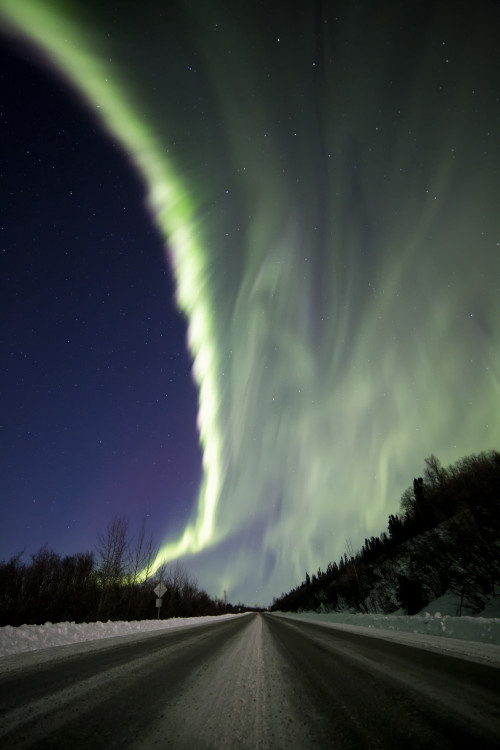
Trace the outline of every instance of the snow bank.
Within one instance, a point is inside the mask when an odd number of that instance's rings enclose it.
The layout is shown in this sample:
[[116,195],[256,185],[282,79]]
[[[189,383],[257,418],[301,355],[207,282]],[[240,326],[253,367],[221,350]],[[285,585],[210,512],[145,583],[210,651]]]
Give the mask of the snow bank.
[[74,624],[74,622],[67,622],[54,624],[49,622],[42,625],[22,625],[18,627],[8,626],[0,627],[0,657],[58,646],[97,640],[119,636],[133,635],[174,628],[199,625],[211,622],[220,622],[222,619],[241,616],[231,614],[227,615],[184,618],[174,618],[166,620],[151,620],[124,622],[103,622]]
[[[334,613],[319,614],[315,613],[283,613],[288,617],[311,620],[347,629],[362,628],[381,637],[387,637],[392,633],[394,637],[412,634],[412,640],[428,636],[434,641],[437,637],[441,642],[455,640],[473,642],[500,646],[500,617],[453,616],[434,610],[440,604],[447,610],[446,601],[435,601],[433,611],[412,616],[398,615]],[[219,622],[223,619],[243,616],[230,614],[229,615],[122,622],[101,622],[76,624],[72,622],[0,627],[0,658],[16,654],[39,651],[53,647],[101,640],[121,636],[131,637],[163,630]]]
[[460,617],[444,615],[438,611],[432,614],[427,611],[423,614],[410,616],[400,615],[334,613],[321,614],[309,612],[303,612],[296,616],[291,613],[282,613],[289,617],[295,616],[315,621],[343,625],[360,626],[372,629],[381,629],[396,632],[438,636],[455,639],[500,645],[500,618],[491,618],[466,616]]

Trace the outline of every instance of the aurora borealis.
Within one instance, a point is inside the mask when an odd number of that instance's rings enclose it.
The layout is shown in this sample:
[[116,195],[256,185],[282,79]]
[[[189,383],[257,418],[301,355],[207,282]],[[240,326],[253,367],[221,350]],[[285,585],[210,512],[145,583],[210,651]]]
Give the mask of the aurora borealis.
[[0,0],[1,23],[8,37],[23,38],[40,51],[39,65],[51,76],[65,78],[101,130],[120,144],[123,160],[140,178],[151,222],[162,236],[175,283],[177,304],[187,320],[189,345],[198,392],[197,416],[204,475],[184,529],[174,536],[167,528],[158,563],[183,558],[207,591],[262,605],[343,553],[347,540],[358,547],[366,536],[378,533],[431,452],[444,463],[500,445],[500,105],[498,8],[495,2],[422,4],[326,2],[256,3],[212,2],[78,3]]

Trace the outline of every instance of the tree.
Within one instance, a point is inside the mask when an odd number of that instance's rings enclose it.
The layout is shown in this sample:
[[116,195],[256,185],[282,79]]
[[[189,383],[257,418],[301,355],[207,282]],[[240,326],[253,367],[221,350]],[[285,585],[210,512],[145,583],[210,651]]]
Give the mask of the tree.
[[[439,487],[448,479],[449,475],[448,471],[442,467],[441,463],[435,455],[432,454],[425,459],[426,467],[424,474],[426,484],[433,488]],[[421,480],[422,486],[423,484],[423,480]]]
[[129,572],[129,583],[134,584],[140,581],[144,583],[151,577],[152,573],[153,564],[158,554],[159,546],[154,544],[152,533],[146,536],[146,520],[143,518],[138,536],[134,546],[129,545],[129,558],[128,562]]
[[99,533],[96,547],[98,555],[98,574],[101,590],[97,611],[99,617],[103,617],[104,613],[110,614],[111,608],[109,607],[112,591],[117,589],[123,583],[126,572],[126,563],[129,544],[127,537],[129,522],[125,516],[115,516],[108,524],[104,533]]
[[126,554],[130,545],[127,537],[129,522],[125,516],[115,516],[108,524],[104,533],[99,533],[97,546],[99,575],[104,586],[119,582],[122,580],[125,574]]
[[390,539],[396,543],[401,542],[404,538],[404,527],[402,521],[398,515],[390,514],[388,520],[388,528]]

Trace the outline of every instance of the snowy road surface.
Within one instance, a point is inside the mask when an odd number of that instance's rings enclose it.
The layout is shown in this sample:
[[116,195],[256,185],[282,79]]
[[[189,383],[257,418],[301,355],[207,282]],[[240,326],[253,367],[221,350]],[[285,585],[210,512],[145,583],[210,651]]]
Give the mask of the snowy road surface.
[[87,653],[69,654],[61,646],[62,657],[9,671],[0,676],[0,747],[10,748],[67,748],[71,750],[107,748],[309,748],[458,748],[473,742],[472,747],[500,747],[499,695],[500,669],[376,638],[268,615],[249,615],[213,624],[175,630],[110,646],[105,643]]

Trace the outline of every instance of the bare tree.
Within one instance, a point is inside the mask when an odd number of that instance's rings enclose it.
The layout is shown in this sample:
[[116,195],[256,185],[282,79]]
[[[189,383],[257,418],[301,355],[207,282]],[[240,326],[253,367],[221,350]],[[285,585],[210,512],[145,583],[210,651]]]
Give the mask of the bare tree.
[[166,563],[162,563],[156,570],[152,577],[152,583],[156,584],[163,583],[168,586],[169,582],[169,574],[168,569]]
[[146,520],[143,518],[138,536],[134,546],[130,546],[129,557],[129,583],[134,584],[140,582],[145,583],[152,575],[153,564],[158,554],[159,546],[154,544],[152,533],[146,536]]
[[124,516],[115,516],[107,525],[105,532],[98,534],[98,542],[96,546],[98,557],[98,572],[104,586],[122,581],[126,572],[127,554],[129,546],[128,535],[129,520]]

